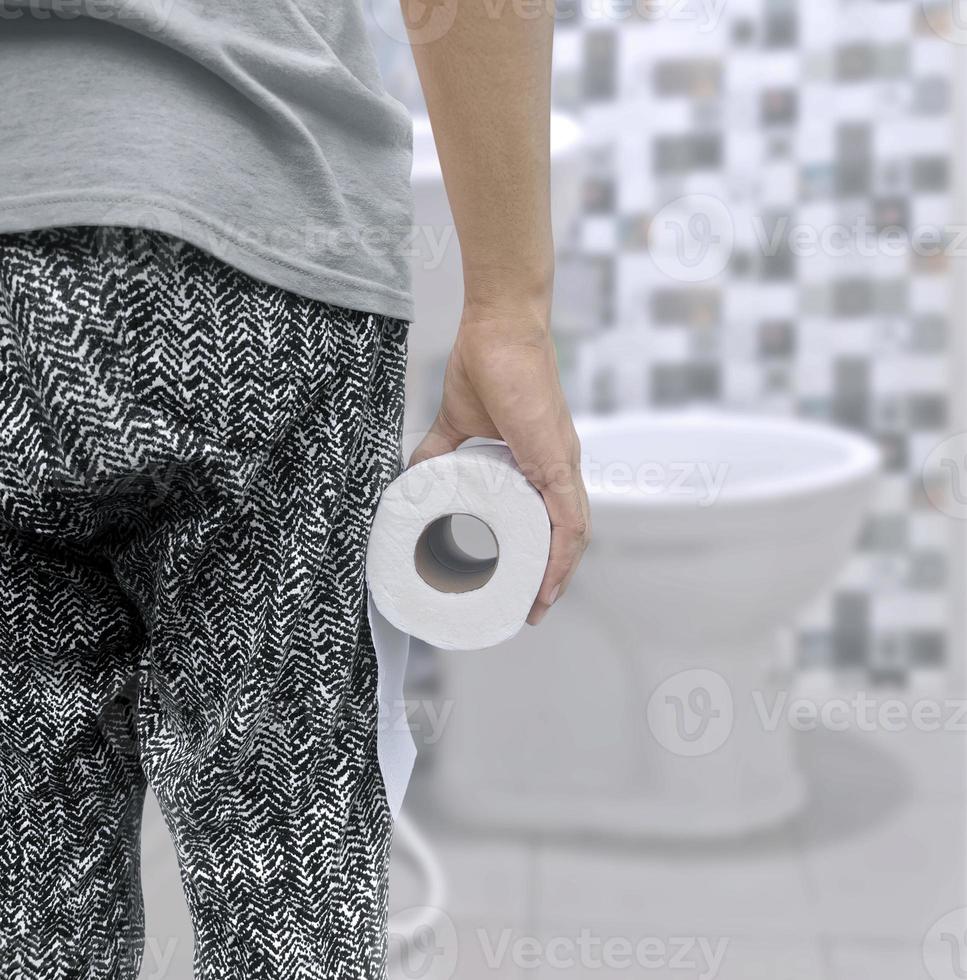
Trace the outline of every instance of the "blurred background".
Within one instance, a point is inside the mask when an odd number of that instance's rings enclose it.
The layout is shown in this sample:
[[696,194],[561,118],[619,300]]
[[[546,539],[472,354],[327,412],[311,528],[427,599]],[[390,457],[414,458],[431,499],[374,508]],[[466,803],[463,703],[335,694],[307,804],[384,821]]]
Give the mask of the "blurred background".
[[[559,0],[555,57],[554,220],[559,254],[554,323],[563,378],[579,421],[595,516],[595,539],[579,580],[542,626],[495,650],[446,655],[415,643],[408,678],[408,712],[420,754],[393,854],[391,977],[632,976],[711,980],[962,980],[966,977],[964,575],[967,468],[964,105],[967,76],[967,4],[926,0]],[[460,307],[459,255],[397,0],[370,0],[367,12],[388,88],[415,113],[417,321],[412,331],[407,431],[414,440],[432,416]],[[152,809],[144,837],[149,935],[178,937],[164,975],[190,977],[190,932],[166,835]],[[158,976],[158,957],[148,951],[142,976]]]

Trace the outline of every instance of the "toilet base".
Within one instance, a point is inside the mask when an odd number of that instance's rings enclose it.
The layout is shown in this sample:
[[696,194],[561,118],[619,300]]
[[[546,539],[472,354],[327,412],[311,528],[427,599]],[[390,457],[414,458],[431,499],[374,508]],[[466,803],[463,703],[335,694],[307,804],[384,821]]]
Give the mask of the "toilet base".
[[[443,742],[447,749],[437,784],[437,808],[456,824],[527,833],[677,839],[733,838],[765,831],[796,816],[806,802],[807,786],[799,771],[783,697],[791,678],[781,676],[776,666],[788,660],[787,635],[779,632],[725,642],[689,644],[688,649],[650,648],[647,654],[610,648],[610,663],[598,645],[598,675],[575,669],[588,658],[584,653],[572,657],[563,623],[548,630],[548,646],[525,653],[511,645],[482,657],[473,655],[448,660],[448,674],[458,707]],[[484,707],[480,692],[497,677],[504,695]],[[510,692],[515,681],[525,692],[513,701]]]

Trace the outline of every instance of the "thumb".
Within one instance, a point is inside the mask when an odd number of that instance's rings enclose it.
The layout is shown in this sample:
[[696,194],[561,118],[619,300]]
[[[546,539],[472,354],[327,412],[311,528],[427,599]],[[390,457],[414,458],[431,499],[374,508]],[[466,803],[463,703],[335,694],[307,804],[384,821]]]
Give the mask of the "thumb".
[[438,413],[430,428],[411,455],[407,466],[411,467],[420,462],[455,450],[468,438],[449,423],[442,413]]

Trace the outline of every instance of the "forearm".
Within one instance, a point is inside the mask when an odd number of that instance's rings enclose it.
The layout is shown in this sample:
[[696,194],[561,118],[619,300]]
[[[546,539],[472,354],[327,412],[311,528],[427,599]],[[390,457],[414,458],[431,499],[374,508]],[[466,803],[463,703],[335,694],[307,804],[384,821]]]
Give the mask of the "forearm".
[[[553,250],[549,196],[549,118],[553,10],[550,2],[519,4],[511,0],[450,0],[457,14],[446,35],[425,43],[414,33],[414,53],[428,107],[463,257],[466,307],[491,312],[513,306],[519,316],[522,304],[534,308],[545,322],[553,276]],[[411,0],[403,0],[404,15]]]
[[590,537],[589,505],[580,470],[580,447],[559,380],[554,345],[548,331],[553,272],[549,176],[549,114],[553,11],[546,0],[443,0],[456,18],[447,33],[434,41],[414,36],[414,48],[462,251],[465,293],[463,317],[448,362],[440,410],[410,463],[454,450],[473,435],[505,440],[522,472],[542,494],[553,528],[546,572],[527,621],[536,625],[567,587]]

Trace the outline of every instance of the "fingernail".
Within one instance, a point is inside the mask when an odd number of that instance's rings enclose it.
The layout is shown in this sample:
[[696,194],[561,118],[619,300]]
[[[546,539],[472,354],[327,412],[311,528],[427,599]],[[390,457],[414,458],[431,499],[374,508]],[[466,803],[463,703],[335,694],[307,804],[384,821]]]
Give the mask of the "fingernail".
[[560,592],[561,586],[562,585],[558,584],[551,593],[549,597],[548,604],[553,605],[556,601]]

